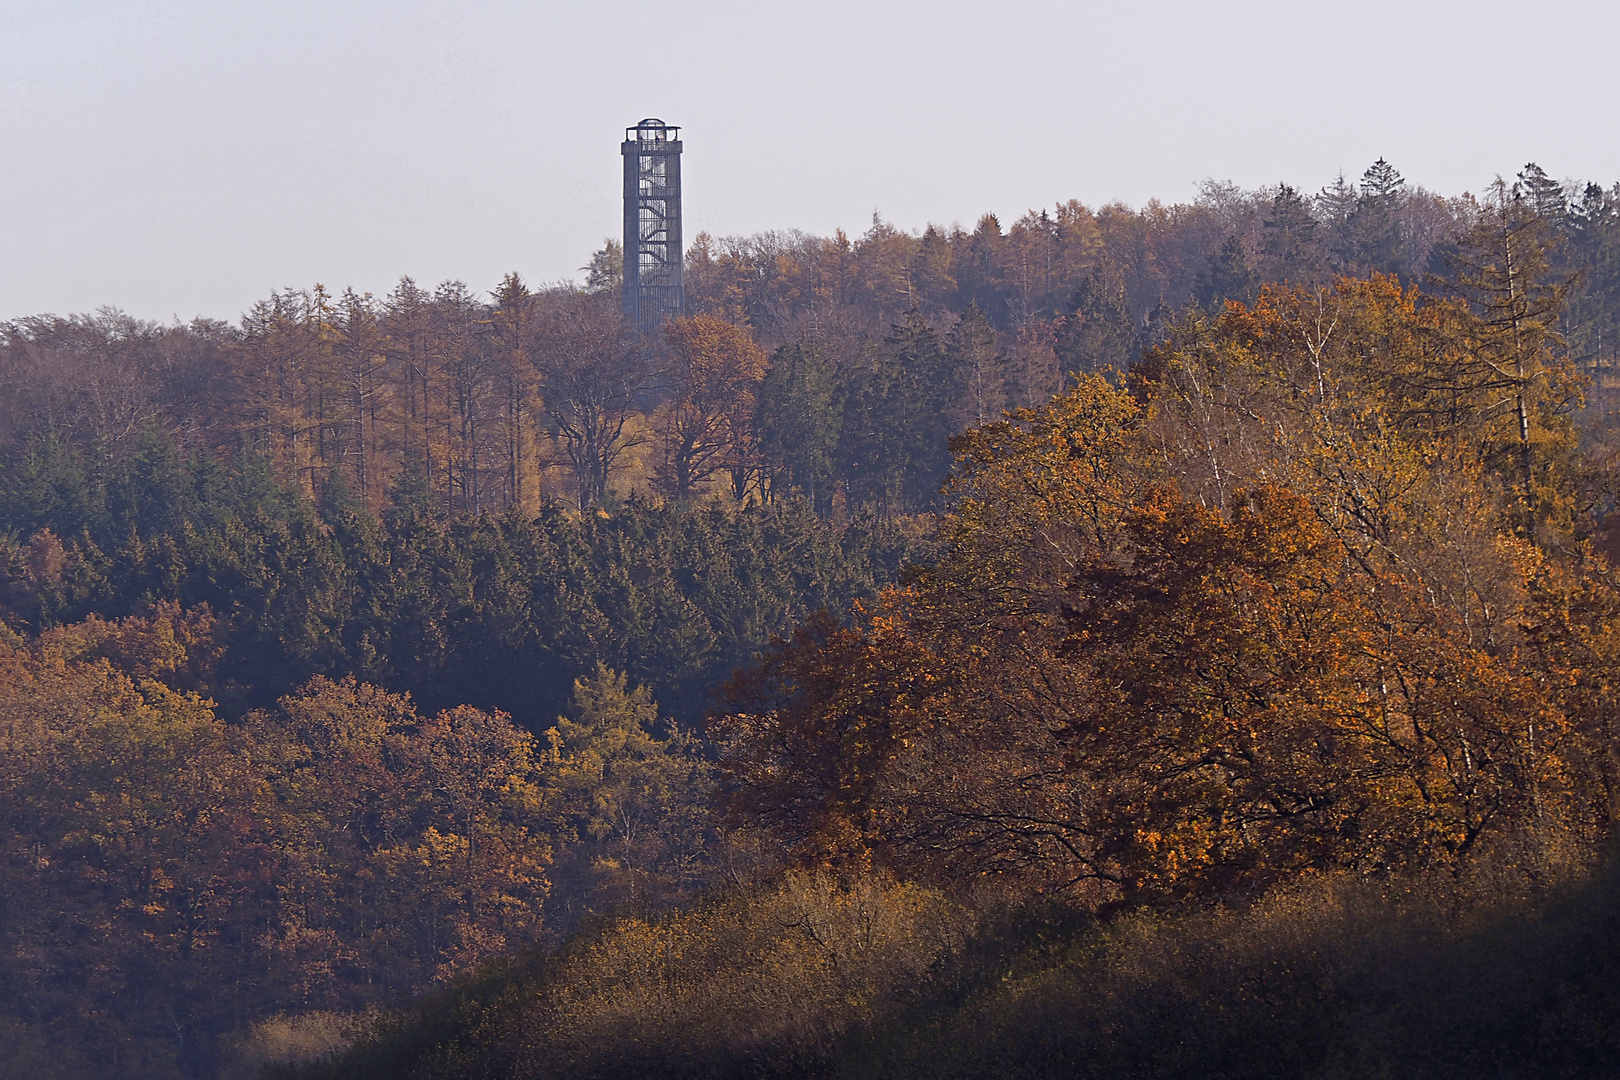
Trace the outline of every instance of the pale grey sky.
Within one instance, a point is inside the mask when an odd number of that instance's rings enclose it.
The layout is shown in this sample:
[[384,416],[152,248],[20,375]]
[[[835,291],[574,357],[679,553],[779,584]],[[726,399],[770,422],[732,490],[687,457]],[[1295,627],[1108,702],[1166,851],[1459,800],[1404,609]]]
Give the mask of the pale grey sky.
[[1412,181],[1448,194],[1474,190],[1534,159],[1555,177],[1619,180],[1620,3],[1009,2],[541,2],[0,2],[0,318],[116,305],[144,318],[234,317],[276,287],[314,285],[384,292],[404,273],[427,285],[455,277],[484,292],[511,269],[538,283],[570,277],[618,226],[619,142],[624,127],[650,115],[684,127],[687,236],[783,229],[865,231],[874,209],[904,228],[1017,214],[1061,200],[1188,201],[1204,176],[1250,187],[1284,180],[1311,191],[1384,155]]

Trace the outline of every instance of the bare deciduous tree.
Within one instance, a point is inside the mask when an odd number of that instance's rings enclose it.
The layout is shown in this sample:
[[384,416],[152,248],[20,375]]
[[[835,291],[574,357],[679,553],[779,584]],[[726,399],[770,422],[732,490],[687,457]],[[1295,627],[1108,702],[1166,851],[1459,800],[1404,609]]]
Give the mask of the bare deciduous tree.
[[570,291],[557,294],[547,307],[537,332],[536,365],[541,375],[544,410],[574,472],[579,506],[599,505],[606,497],[610,475],[622,454],[642,439],[630,429],[630,421],[640,412],[651,389],[653,373],[650,351],[630,338],[621,314],[610,300]]

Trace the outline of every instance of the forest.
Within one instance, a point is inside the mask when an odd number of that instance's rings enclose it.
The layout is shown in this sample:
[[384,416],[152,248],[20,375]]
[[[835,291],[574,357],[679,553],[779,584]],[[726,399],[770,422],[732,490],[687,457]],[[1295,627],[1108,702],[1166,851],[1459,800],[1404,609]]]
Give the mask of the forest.
[[1616,352],[1620,331],[1620,186],[1554,181],[1533,164],[1475,196],[1424,192],[1383,161],[1317,191],[1204,184],[1193,203],[1057,207],[964,228],[696,238],[686,258],[688,315],[641,339],[622,325],[618,245],[594,253],[579,285],[399,285],[383,298],[315,286],[276,292],[233,323],[150,324],[111,310],[0,325],[0,1077],[1217,1076],[1602,1076],[1620,1067],[1620,985],[1601,962],[1620,941],[1611,831],[1620,803],[1620,611]]

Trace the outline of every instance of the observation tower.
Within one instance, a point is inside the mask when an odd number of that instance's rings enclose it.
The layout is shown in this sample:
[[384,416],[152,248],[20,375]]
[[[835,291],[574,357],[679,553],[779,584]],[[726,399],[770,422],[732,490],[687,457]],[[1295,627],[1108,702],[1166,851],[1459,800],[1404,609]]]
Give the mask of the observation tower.
[[666,319],[679,317],[685,312],[682,278],[683,246],[681,222],[680,129],[650,117],[627,129],[621,148],[624,164],[624,309],[627,317],[640,333],[655,332]]

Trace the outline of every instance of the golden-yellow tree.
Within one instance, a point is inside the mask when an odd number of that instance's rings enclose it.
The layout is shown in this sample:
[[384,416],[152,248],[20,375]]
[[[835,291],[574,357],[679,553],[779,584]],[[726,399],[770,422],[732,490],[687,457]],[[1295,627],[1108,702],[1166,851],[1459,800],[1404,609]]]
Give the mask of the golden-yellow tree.
[[745,329],[704,314],[672,321],[663,332],[667,349],[662,371],[669,397],[656,416],[661,456],[655,479],[661,491],[679,501],[690,497],[698,487],[723,470],[731,471],[734,493],[740,498],[745,492],[755,450],[754,418],[757,386],[765,376],[767,356]]

